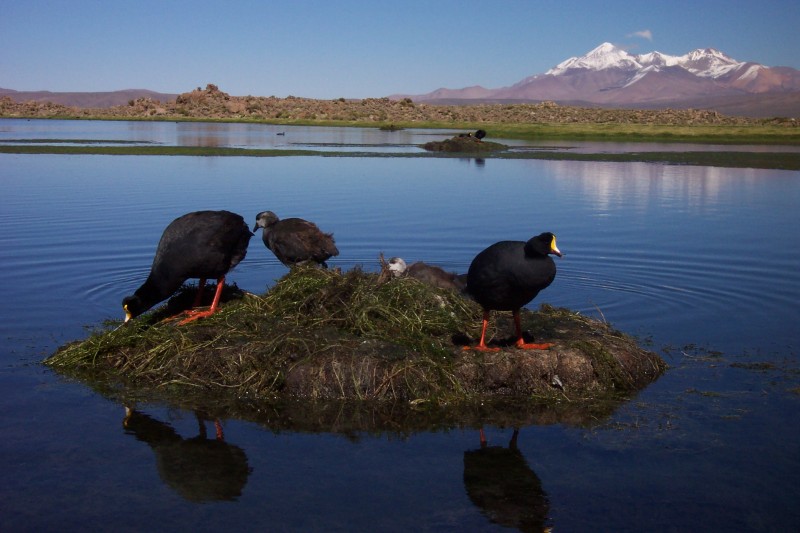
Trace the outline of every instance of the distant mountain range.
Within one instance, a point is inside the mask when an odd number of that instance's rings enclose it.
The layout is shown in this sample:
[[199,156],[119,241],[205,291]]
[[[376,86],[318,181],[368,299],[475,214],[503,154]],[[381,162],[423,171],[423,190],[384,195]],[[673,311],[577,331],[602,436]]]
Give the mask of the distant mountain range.
[[672,56],[657,52],[635,55],[609,43],[604,43],[582,56],[569,58],[544,73],[528,77],[509,87],[489,89],[477,85],[456,90],[443,88],[422,95],[394,94],[391,99],[409,98],[419,103],[458,104],[485,102],[507,102],[554,101],[562,104],[615,107],[659,108],[666,107],[694,107],[715,109],[723,113],[756,116],[800,116],[800,70],[787,67],[768,67],[757,63],[738,61],[713,48],[695,50],[681,56]]
[[[494,89],[474,86],[458,89],[441,88],[422,95],[396,94],[388,97],[395,100],[407,98],[419,103],[458,105],[482,103],[511,103],[553,101],[563,105],[649,109],[677,108],[711,109],[727,115],[762,118],[769,117],[800,117],[800,70],[788,67],[768,67],[757,63],[738,61],[713,48],[695,50],[681,56],[672,56],[657,52],[635,55],[609,43],[604,43],[582,56],[569,58],[544,73],[528,77],[511,86]],[[165,102],[174,102],[178,95],[139,89],[85,93],[80,92],[18,91],[0,88],[0,98],[7,96],[16,102],[37,101],[84,108],[105,108],[126,105],[133,100],[144,98]]]
[[7,96],[16,102],[34,101],[39,102],[50,102],[61,105],[88,108],[105,108],[128,104],[132,100],[143,98],[148,98],[162,102],[173,101],[177,98],[177,94],[160,93],[144,89],[130,89],[106,92],[61,92],[39,91],[17,91],[9,89],[0,88],[0,98]]

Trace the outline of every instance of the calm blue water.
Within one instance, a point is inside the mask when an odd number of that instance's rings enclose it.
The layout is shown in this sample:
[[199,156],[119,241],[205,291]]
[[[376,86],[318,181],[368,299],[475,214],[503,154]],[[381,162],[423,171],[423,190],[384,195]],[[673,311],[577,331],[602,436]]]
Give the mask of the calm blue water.
[[[465,452],[479,447],[474,429],[344,438],[334,433],[277,432],[248,420],[223,419],[226,441],[243,452],[250,470],[235,501],[196,503],[162,467],[163,456],[122,428],[123,407],[42,367],[39,362],[65,341],[82,338],[105,318],[121,318],[120,301],[145,279],[162,229],[178,215],[198,209],[230,209],[251,220],[262,210],[307,218],[334,234],[341,253],[331,266],[378,270],[378,253],[434,263],[463,273],[476,253],[492,242],[553,231],[564,254],[555,283],[535,299],[601,317],[665,354],[672,370],[609,418],[587,428],[561,423],[520,428],[519,446],[527,468],[540,480],[547,504],[547,524],[560,531],[791,530],[800,527],[800,397],[797,359],[800,288],[800,172],[653,165],[505,160],[284,157],[254,158],[0,155],[0,303],[0,429],[5,437],[0,444],[0,530],[208,530],[213,529],[363,531],[437,530],[480,531],[503,528],[470,498],[464,480]],[[0,140],[27,138],[127,140],[176,144],[259,146],[292,142],[296,131],[274,126],[187,125],[194,133],[172,135],[184,125],[116,122],[0,121]],[[405,132],[393,148],[381,131],[307,127],[300,142],[315,146],[373,144],[375,151],[408,150],[425,132]],[[261,293],[287,270],[254,238],[247,257],[228,277],[244,289]],[[188,439],[198,434],[193,413],[148,403],[140,409]],[[507,445],[511,428],[486,427],[490,445]]]

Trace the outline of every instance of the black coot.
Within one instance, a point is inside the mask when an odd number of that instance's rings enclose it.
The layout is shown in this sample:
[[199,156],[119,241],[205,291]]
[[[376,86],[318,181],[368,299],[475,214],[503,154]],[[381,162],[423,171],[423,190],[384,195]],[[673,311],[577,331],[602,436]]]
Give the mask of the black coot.
[[154,305],[171,296],[187,279],[196,278],[200,280],[195,306],[199,304],[206,279],[213,278],[217,280],[216,293],[211,307],[205,311],[188,310],[189,317],[179,323],[183,324],[214,313],[218,305],[226,274],[244,258],[252,234],[244,220],[240,215],[227,211],[197,211],[181,216],[170,223],[164,231],[158,245],[149,276],[133,295],[126,297],[122,302],[126,315],[126,322],[146,311]]
[[525,349],[548,349],[552,344],[526,344],[522,337],[519,312],[521,307],[527,304],[543,289],[551,284],[556,274],[556,266],[549,254],[562,255],[556,245],[556,237],[547,231],[525,242],[521,241],[503,241],[495,243],[478,254],[472,262],[468,271],[466,291],[482,306],[484,311],[481,337],[476,349],[485,350],[499,350],[486,347],[485,338],[490,310],[513,311],[517,338],[516,346]]

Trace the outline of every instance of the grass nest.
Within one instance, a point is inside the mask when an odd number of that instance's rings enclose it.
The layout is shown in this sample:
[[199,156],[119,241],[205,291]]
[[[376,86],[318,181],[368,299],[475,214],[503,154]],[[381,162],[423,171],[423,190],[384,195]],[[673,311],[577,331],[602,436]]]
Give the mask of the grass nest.
[[513,348],[513,340],[502,335],[514,331],[509,313],[493,313],[492,343],[502,348],[500,352],[480,352],[462,349],[478,337],[482,312],[478,304],[455,292],[434,288],[410,278],[396,279],[355,269],[346,272],[296,267],[263,295],[254,295],[226,285],[221,309],[212,316],[183,326],[161,319],[189,305],[197,289],[187,285],[163,307],[121,326],[110,322],[84,340],[61,346],[44,364],[72,376],[123,386],[167,391],[186,388],[224,394],[235,398],[268,399],[304,398],[317,399],[432,401],[439,404],[490,397],[582,398],[636,391],[657,378],[667,366],[655,353],[641,349],[633,339],[600,322],[571,311],[544,305],[536,312],[522,311],[526,336],[556,344],[548,351],[524,351]]

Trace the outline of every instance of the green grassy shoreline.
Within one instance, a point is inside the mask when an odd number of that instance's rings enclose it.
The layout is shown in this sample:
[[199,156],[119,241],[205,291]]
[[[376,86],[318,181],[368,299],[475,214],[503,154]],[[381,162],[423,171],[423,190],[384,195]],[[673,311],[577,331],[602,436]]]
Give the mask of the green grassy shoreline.
[[81,146],[32,143],[13,145],[0,145],[0,153],[15,154],[158,156],[247,157],[279,157],[302,156],[335,157],[383,157],[412,158],[473,157],[485,159],[523,159],[614,162],[636,162],[683,165],[710,166],[728,168],[752,168],[790,170],[800,170],[800,153],[784,152],[756,152],[712,151],[677,152],[673,151],[654,152],[600,153],[573,153],[562,151],[506,152],[474,154],[466,153],[429,153],[331,152],[311,150],[256,149],[221,147],[164,146],[147,145]]
[[[41,120],[79,120],[230,123],[287,126],[338,127],[443,130],[455,133],[474,130],[478,127],[487,130],[489,139],[511,139],[565,143],[583,141],[639,143],[682,143],[727,145],[800,146],[800,129],[790,119],[738,124],[675,124],[608,122],[519,123],[482,121],[474,122],[429,120],[380,122],[359,120],[220,118],[168,116],[151,117],[135,116],[129,117],[96,115],[84,116],[61,115],[45,117],[6,116],[1,118]],[[622,162],[638,162],[725,167],[800,170],[800,153],[773,151],[766,152],[740,151],[638,151],[634,148],[625,153],[574,153],[561,149],[547,149],[532,151],[501,151],[489,154],[453,153],[426,153],[336,152],[314,150],[256,149],[221,147],[166,146],[151,144],[133,144],[117,141],[49,139],[45,140],[5,140],[0,146],[0,153],[19,154],[116,155],[276,157],[301,156],[342,157],[463,157]]]
[[456,132],[473,131],[479,127],[489,132],[489,138],[500,139],[573,141],[644,142],[720,144],[800,145],[800,128],[792,123],[774,121],[756,124],[724,125],[697,124],[693,125],[624,123],[613,122],[601,123],[576,122],[572,123],[504,123],[482,122],[404,121],[386,122],[313,119],[281,119],[174,117],[64,116],[45,117],[25,116],[0,116],[1,119],[130,121],[153,122],[193,122],[272,125],[279,126],[307,126],[373,128],[451,130]]

